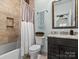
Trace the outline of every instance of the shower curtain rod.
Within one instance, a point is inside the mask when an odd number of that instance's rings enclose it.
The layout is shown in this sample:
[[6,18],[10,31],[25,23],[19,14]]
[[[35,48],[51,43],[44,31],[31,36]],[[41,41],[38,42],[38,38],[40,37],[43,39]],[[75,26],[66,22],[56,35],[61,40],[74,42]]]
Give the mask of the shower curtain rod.
[[41,12],[48,12],[48,10],[44,10],[36,13],[39,14]]

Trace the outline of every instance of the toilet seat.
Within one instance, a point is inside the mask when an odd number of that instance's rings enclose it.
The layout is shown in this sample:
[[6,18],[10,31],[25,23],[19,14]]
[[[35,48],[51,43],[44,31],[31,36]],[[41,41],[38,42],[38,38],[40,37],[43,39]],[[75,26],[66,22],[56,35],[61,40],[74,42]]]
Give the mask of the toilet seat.
[[32,52],[36,52],[40,51],[41,46],[39,45],[33,45],[28,49]]

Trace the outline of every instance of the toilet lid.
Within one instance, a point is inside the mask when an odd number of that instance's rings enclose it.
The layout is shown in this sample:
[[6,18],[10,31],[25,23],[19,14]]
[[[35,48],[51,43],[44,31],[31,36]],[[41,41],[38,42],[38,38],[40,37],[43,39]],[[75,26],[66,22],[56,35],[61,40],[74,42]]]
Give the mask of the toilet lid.
[[40,45],[33,45],[28,49],[32,51],[40,50]]

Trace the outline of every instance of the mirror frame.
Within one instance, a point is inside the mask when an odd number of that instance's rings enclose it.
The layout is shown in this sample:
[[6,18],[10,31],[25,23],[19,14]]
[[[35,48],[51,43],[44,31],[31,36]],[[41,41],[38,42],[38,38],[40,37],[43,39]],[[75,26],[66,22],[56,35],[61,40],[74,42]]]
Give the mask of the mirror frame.
[[62,27],[55,27],[54,24],[54,3],[57,1],[52,2],[52,28],[55,29],[63,29],[74,28],[78,28],[78,0],[75,0],[75,26]]

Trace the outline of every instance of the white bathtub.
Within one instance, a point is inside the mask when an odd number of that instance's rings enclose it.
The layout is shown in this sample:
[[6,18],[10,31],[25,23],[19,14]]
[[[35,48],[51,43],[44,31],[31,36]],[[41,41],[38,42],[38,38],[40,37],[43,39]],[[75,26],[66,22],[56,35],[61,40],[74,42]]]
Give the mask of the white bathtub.
[[0,59],[20,59],[20,52],[19,54],[20,50],[21,49],[18,49],[11,51],[2,55],[0,55]]

